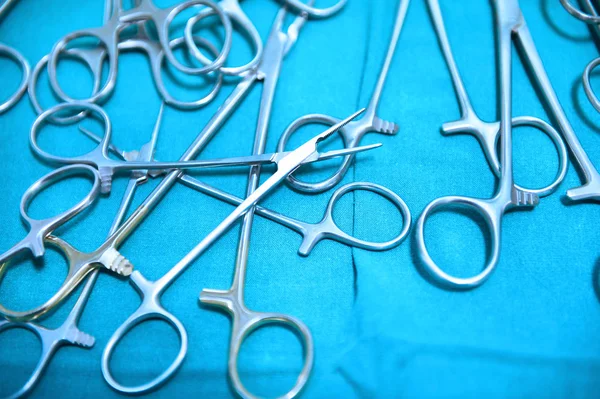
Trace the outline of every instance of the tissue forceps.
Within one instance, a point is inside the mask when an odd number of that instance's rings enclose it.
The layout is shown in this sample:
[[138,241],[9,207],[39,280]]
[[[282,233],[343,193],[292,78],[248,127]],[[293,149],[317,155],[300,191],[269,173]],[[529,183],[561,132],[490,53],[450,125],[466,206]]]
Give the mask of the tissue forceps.
[[[94,286],[98,275],[98,270],[94,270],[90,275],[76,303],[62,325],[54,329],[49,329],[33,322],[0,321],[0,332],[17,328],[29,330],[38,338],[41,344],[41,350],[40,357],[31,376],[19,390],[7,398],[11,399],[22,397],[31,391],[42,377],[52,358],[61,346],[76,346],[84,348],[91,348],[95,342],[95,338],[79,329],[78,324]],[[124,218],[133,198],[137,186],[146,181],[148,177],[134,171],[126,189],[108,236],[115,231]],[[150,161],[153,151],[146,151],[142,149],[137,154],[140,160]]]
[[[225,61],[231,46],[231,36],[232,30],[230,21],[216,4],[210,0],[188,0],[180,4],[163,9],[157,8],[151,0],[140,0],[131,10],[124,10],[120,0],[113,0],[112,13],[101,28],[94,28],[84,29],[70,33],[56,43],[49,55],[48,62],[48,70],[49,80],[53,90],[61,98],[66,101],[74,101],[61,88],[56,74],[58,60],[58,56],[65,50],[70,42],[76,39],[84,37],[93,37],[99,39],[101,47],[105,47],[109,68],[108,77],[102,88],[85,101],[90,102],[95,102],[105,98],[113,91],[116,81],[118,68],[119,40],[119,34],[126,28],[138,22],[152,21],[156,27],[161,48],[169,62],[180,71],[190,74],[205,74],[217,70]],[[169,39],[169,28],[172,21],[178,14],[187,9],[195,6],[205,6],[213,10],[214,14],[218,17],[225,31],[225,39],[223,48],[215,60],[208,65],[198,68],[189,67],[182,64],[174,56]]]
[[[6,262],[18,254],[23,252],[29,250],[34,257],[38,258],[44,255],[45,251],[44,241],[51,232],[64,224],[82,212],[94,202],[100,191],[100,177],[98,172],[90,166],[81,165],[70,165],[54,170],[36,181],[26,190],[21,199],[20,206],[20,214],[22,219],[29,229],[29,231],[26,237],[0,256],[0,269],[4,268]],[[93,183],[91,188],[86,196],[70,208],[60,214],[44,219],[38,220],[29,216],[27,212],[29,206],[34,198],[47,187],[63,179],[82,175],[93,178]]]
[[18,65],[22,72],[22,79],[17,89],[7,100],[0,104],[0,114],[3,114],[13,107],[21,98],[27,89],[27,84],[30,73],[30,67],[28,62],[23,55],[13,48],[1,43],[0,44],[0,56],[4,56],[10,58]]
[[[128,276],[132,273],[133,265],[116,249],[127,238],[158,203],[177,180],[181,171],[175,170],[170,172],[145,200],[121,226],[97,249],[90,253],[84,253],[77,250],[62,239],[50,235],[45,239],[65,256],[69,264],[67,276],[54,295],[42,305],[26,311],[13,311],[0,304],[0,313],[7,319],[17,321],[28,321],[41,317],[60,303],[82,282],[86,275],[96,269],[105,268],[124,276]],[[295,150],[287,154],[277,165],[279,171],[287,170],[291,161],[298,158],[298,153],[302,154],[322,137],[326,133],[330,135],[334,131],[327,130],[326,132],[309,141],[301,147],[302,151]],[[181,159],[186,160],[195,155],[197,148],[203,146],[210,137],[200,134]],[[307,156],[299,160],[300,164],[319,157],[319,153],[315,151],[311,156]],[[6,272],[6,267],[0,269],[0,274]],[[282,176],[277,171],[274,176]],[[85,166],[91,170],[90,166]]]
[[[26,311],[15,311],[8,309],[0,304],[0,313],[8,319],[26,321],[38,318],[56,306],[71,292],[76,288],[86,274],[95,268],[103,267],[123,275],[130,275],[133,266],[116,249],[135,229],[159,202],[179,178],[182,172],[178,170],[172,170],[159,184],[144,201],[110,238],[96,250],[91,253],[83,254],[59,238],[53,237],[51,241],[56,247],[69,261],[69,271],[65,280],[54,295],[42,305]],[[272,101],[273,82],[277,75],[273,71],[277,72],[286,52],[280,53],[279,46],[273,46],[277,53],[271,53],[272,50],[266,49],[259,70],[246,75],[209,121],[179,160],[186,161],[191,160],[206,146],[248,91],[252,83],[259,79],[264,79],[266,88],[263,92],[266,101]],[[285,14],[280,12],[276,18],[272,32],[269,38],[274,44],[287,38],[285,49],[289,51],[298,35],[292,35],[288,38],[280,29]],[[296,33],[303,24],[304,18],[298,17],[291,26]]]
[[[386,56],[364,117],[357,121],[352,122],[339,131],[346,148],[356,147],[364,135],[371,132],[393,135],[397,133],[399,127],[394,123],[380,119],[376,114],[385,82],[404,21],[409,4],[409,0],[400,0],[397,11],[395,23],[388,47]],[[347,172],[354,158],[348,155],[333,175],[323,181],[312,183],[304,182],[293,176],[289,177],[288,182],[294,188],[302,192],[316,193],[326,191],[339,183]],[[305,125],[312,124],[321,124],[332,125],[338,122],[337,118],[321,114],[310,114],[301,117],[291,123],[281,136],[277,148],[278,152],[284,150],[291,135]]]
[[[232,319],[232,326],[228,360],[228,375],[237,394],[244,398],[255,398],[243,384],[239,375],[237,364],[241,344],[250,332],[262,325],[271,324],[282,324],[296,331],[304,349],[304,359],[302,368],[293,387],[281,397],[293,398],[302,390],[308,380],[314,361],[314,346],[312,336],[307,326],[300,320],[292,316],[280,313],[267,312],[259,312],[251,310],[245,305],[244,292],[249,249],[255,209],[253,205],[244,216],[241,225],[233,280],[230,290],[202,289],[199,299],[202,303],[218,307],[229,312]],[[272,103],[270,101],[265,107],[261,106],[260,115],[256,129],[253,150],[254,155],[262,154],[265,150]],[[259,187],[261,168],[259,164],[251,167],[248,176],[246,195],[250,199]]]
[[[41,114],[36,120],[31,128],[30,143],[33,150],[38,156],[47,161],[62,164],[87,164],[96,167],[99,171],[101,183],[101,193],[110,193],[114,173],[125,171],[137,170],[165,170],[230,166],[237,166],[272,163],[278,163],[288,154],[284,153],[276,153],[253,156],[233,157],[210,160],[204,160],[169,162],[159,162],[119,161],[109,158],[108,153],[112,132],[111,122],[104,110],[95,104],[91,103],[74,102],[59,104]],[[105,134],[95,149],[81,156],[69,157],[64,157],[52,155],[40,148],[37,142],[40,127],[49,116],[68,108],[75,108],[80,109],[84,112],[90,111],[101,116],[105,127]],[[344,149],[323,153],[317,161],[378,147],[378,145],[359,147],[350,150]],[[164,107],[164,102],[160,109],[156,127],[153,133],[152,140],[156,140]]]
[[[444,123],[441,130],[444,135],[461,134],[471,134],[479,141],[490,167],[497,177],[501,177],[501,167],[497,152],[497,143],[500,137],[500,122],[484,122],[477,115],[471,103],[454,59],[444,24],[438,0],[428,0],[428,6],[443,54],[449,69],[456,92],[461,111],[461,118],[455,121]],[[515,183],[515,187],[522,190],[535,193],[541,197],[552,194],[563,180],[566,175],[568,166],[567,157],[567,151],[563,141],[557,131],[546,122],[538,118],[528,116],[512,118],[512,127],[527,125],[537,128],[549,137],[558,151],[559,159],[559,168],[554,181],[547,186],[539,189],[525,189]]]
[[[499,65],[500,137],[500,156],[501,172],[496,193],[491,199],[481,199],[458,196],[441,197],[433,201],[425,208],[416,225],[416,244],[426,272],[438,283],[443,286],[458,289],[470,289],[483,284],[489,277],[499,262],[501,239],[501,225],[504,214],[509,210],[536,206],[539,202],[539,197],[536,193],[516,188],[513,180],[512,131],[512,39],[518,39],[524,51],[523,57],[528,60],[535,71],[541,70],[541,65],[517,0],[491,0],[495,13],[495,25],[497,41],[496,50]],[[483,271],[473,277],[461,278],[449,275],[436,264],[429,254],[424,241],[424,227],[426,219],[434,212],[447,205],[468,208],[483,218],[491,238],[491,252]],[[543,76],[541,71],[537,76]]]
[[[143,393],[162,384],[173,375],[183,362],[187,351],[187,334],[183,325],[177,318],[166,310],[160,303],[160,298],[166,289],[212,244],[261,199],[269,193],[276,187],[291,173],[308,159],[318,157],[317,144],[334,134],[336,130],[365,110],[360,110],[338,124],[319,134],[285,157],[283,161],[279,163],[277,171],[264,182],[252,195],[248,197],[195,247],[183,258],[158,280],[153,282],[149,281],[137,270],[131,274],[130,282],[138,292],[143,300],[140,306],[115,332],[105,347],[102,358],[102,371],[105,379],[112,387],[120,392],[129,393]],[[180,349],[173,363],[157,377],[151,381],[137,386],[125,386],[121,384],[113,377],[110,367],[110,358],[119,341],[134,327],[149,319],[163,320],[175,329],[180,338]]]
[[[377,184],[366,182],[351,182],[337,189],[330,198],[324,215],[319,223],[310,223],[301,221],[263,207],[259,205],[255,205],[255,213],[279,224],[289,228],[302,236],[302,242],[298,251],[300,256],[308,256],[314,247],[323,239],[330,239],[353,247],[375,251],[383,251],[393,248],[402,242],[409,230],[411,218],[409,209],[405,203],[397,194],[385,187]],[[399,234],[394,238],[384,242],[371,242],[350,236],[338,227],[333,218],[333,210],[337,202],[346,194],[357,190],[364,190],[372,192],[389,200],[400,212],[405,222]],[[227,203],[237,206],[242,203],[243,199],[207,184],[187,174],[183,174],[180,178],[181,182],[191,188]],[[111,144],[108,149],[123,160],[133,160],[137,155],[137,151],[124,151]],[[101,139],[86,129],[80,128],[83,133],[98,143]],[[148,176],[155,177],[168,171],[163,170],[149,171]],[[323,159],[330,152],[321,153],[319,159]],[[355,148],[364,148],[369,146]]]
[[587,155],[568,120],[561,105],[544,68],[543,64],[519,7],[518,1],[508,0],[507,2],[511,12],[518,10],[518,17],[514,14],[521,22],[520,26],[514,25],[514,37],[519,45],[517,48],[524,59],[526,67],[530,72],[539,88],[543,98],[550,111],[550,115],[554,118],[565,141],[584,176],[584,185],[567,190],[566,195],[572,202],[591,200],[600,201],[600,175]]

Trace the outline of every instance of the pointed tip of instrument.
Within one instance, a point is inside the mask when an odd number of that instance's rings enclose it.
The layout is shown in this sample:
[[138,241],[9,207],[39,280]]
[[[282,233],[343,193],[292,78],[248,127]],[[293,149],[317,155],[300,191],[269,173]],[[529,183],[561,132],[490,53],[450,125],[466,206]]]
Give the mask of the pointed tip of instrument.
[[152,130],[151,145],[152,153],[154,153],[157,141],[159,131],[162,124],[162,122],[165,106],[165,102],[161,100],[161,103],[153,131]]
[[362,108],[357,111],[346,118],[337,123],[327,130],[318,136],[318,141],[325,139],[346,125],[360,115],[366,111],[366,108]]
[[95,138],[95,135],[89,130],[85,128],[82,125],[78,125],[78,127],[79,131],[86,135],[86,136],[90,137]]

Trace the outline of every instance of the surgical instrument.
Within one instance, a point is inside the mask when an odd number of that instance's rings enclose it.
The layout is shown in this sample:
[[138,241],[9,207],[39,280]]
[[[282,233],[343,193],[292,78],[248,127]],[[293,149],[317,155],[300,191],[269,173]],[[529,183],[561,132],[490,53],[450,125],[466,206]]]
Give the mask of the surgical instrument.
[[[357,121],[352,122],[339,131],[346,148],[357,146],[364,135],[371,132],[393,135],[397,133],[398,127],[395,123],[383,120],[376,115],[386,78],[388,74],[410,1],[406,0],[400,0],[397,11],[395,23],[388,47],[386,56],[364,117]],[[323,181],[312,183],[304,182],[293,176],[288,179],[289,184],[299,191],[312,193],[326,191],[339,183],[346,173],[354,158],[350,155],[345,158],[340,166],[333,175]],[[305,125],[312,124],[322,124],[331,125],[337,123],[338,119],[327,115],[317,114],[310,114],[301,117],[291,123],[281,136],[277,147],[277,151],[284,151],[291,135]]]
[[[94,337],[80,330],[78,326],[79,321],[94,287],[99,271],[95,270],[90,275],[78,299],[66,319],[59,327],[52,329],[46,328],[34,322],[17,322],[5,320],[0,322],[0,332],[17,328],[29,330],[38,338],[41,344],[41,350],[40,357],[31,376],[19,390],[7,398],[14,399],[21,397],[30,392],[41,378],[55,353],[63,346],[78,346],[84,348],[91,348],[95,342]],[[147,176],[143,173],[133,172],[131,178],[123,196],[118,210],[109,232],[109,236],[115,231],[124,218],[133,198],[137,186],[147,180]],[[138,154],[140,158],[149,161],[153,152],[142,149]]]
[[[235,157],[210,160],[167,162],[136,162],[132,161],[124,162],[111,159],[108,155],[108,149],[112,133],[112,126],[107,114],[97,104],[82,102],[60,103],[44,112],[36,119],[31,129],[30,138],[31,147],[35,154],[46,161],[59,164],[87,164],[96,167],[100,174],[102,193],[109,193],[111,189],[113,176],[116,172],[140,169],[158,170],[165,170],[247,165],[273,163],[277,163],[287,155],[286,153],[275,153],[258,156]],[[39,147],[37,140],[41,124],[56,113],[70,108],[74,108],[83,112],[90,111],[100,116],[105,128],[105,134],[95,149],[83,155],[72,157],[63,157],[50,154]],[[313,161],[326,159],[378,147],[379,143],[375,145],[352,149],[343,149],[323,154],[321,158]],[[159,120],[161,120],[164,102],[159,112]],[[156,129],[153,135],[157,134]]]
[[[279,163],[277,171],[272,175],[249,196],[195,247],[183,258],[158,280],[153,282],[147,280],[138,269],[130,275],[130,280],[142,298],[142,302],[139,308],[117,329],[105,348],[102,358],[102,371],[106,381],[114,388],[121,392],[130,393],[142,393],[154,388],[165,382],[181,366],[187,351],[187,334],[183,325],[177,318],[164,309],[160,302],[160,298],[165,291],[196,259],[241,217],[261,199],[281,183],[286,177],[300,166],[305,160],[318,157],[317,144],[334,134],[336,130],[363,112],[364,109],[355,113],[307,142],[292,152]],[[151,381],[137,386],[125,386],[121,384],[114,378],[110,369],[110,361],[112,354],[118,343],[133,327],[149,319],[157,319],[166,321],[175,329],[180,338],[180,349],[173,363],[158,376]]]
[[[117,247],[127,238],[158,203],[177,180],[181,171],[175,170],[168,173],[167,175],[125,222],[97,249],[90,253],[82,253],[58,237],[49,236],[45,239],[63,253],[69,264],[69,270],[65,279],[54,295],[42,305],[26,311],[13,311],[0,304],[0,313],[8,319],[18,321],[28,321],[38,318],[56,306],[81,283],[85,276],[95,269],[106,268],[120,275],[129,276],[134,268],[130,262],[118,252]],[[181,158],[182,161],[190,160],[202,146],[204,146],[211,135],[203,131],[196,139]],[[289,167],[290,160],[295,160],[299,151],[305,151],[316,138],[296,150],[292,151],[278,163],[278,171],[286,171]],[[299,160],[300,164],[309,160],[318,158],[319,153],[315,151],[312,155]],[[0,270],[0,274],[6,272],[6,265]],[[282,176],[277,171],[273,176]],[[334,126],[343,126],[343,124],[338,124]],[[327,130],[329,134],[334,133]]]
[[4,44],[0,43],[0,56],[4,56],[13,60],[20,68],[22,72],[22,78],[18,87],[12,95],[7,100],[0,104],[0,114],[7,112],[11,108],[19,101],[27,89],[27,84],[30,73],[30,66],[26,59],[15,49]]
[[[48,73],[51,86],[55,93],[65,101],[74,101],[60,87],[56,73],[58,57],[71,41],[84,37],[92,37],[97,38],[105,49],[109,68],[108,76],[102,88],[85,101],[93,102],[105,99],[112,91],[116,83],[118,66],[119,42],[119,32],[137,22],[152,21],[156,27],[158,34],[158,38],[164,54],[171,64],[184,73],[193,74],[205,74],[217,70],[225,61],[231,46],[231,36],[232,30],[230,21],[216,4],[210,0],[188,0],[180,4],[163,9],[157,8],[151,0],[140,0],[131,10],[124,10],[119,0],[114,0],[112,15],[102,27],[79,30],[67,35],[56,43],[49,55],[48,62]],[[195,6],[205,6],[213,10],[221,22],[225,32],[224,44],[219,54],[211,64],[199,68],[189,67],[180,63],[173,54],[169,38],[169,27],[175,17],[183,11]]]
[[[600,24],[600,18],[594,6],[590,0],[581,0],[582,8],[584,8],[585,12],[578,10],[570,4],[569,0],[560,0],[561,3],[566,10],[573,16],[589,25],[596,40],[599,46],[598,41],[600,41],[600,27],[597,25]],[[585,68],[582,74],[582,81],[584,90],[588,99],[594,108],[600,113],[600,101],[592,88],[590,80],[592,71],[600,64],[600,57],[597,57],[590,62]]]
[[[441,197],[428,204],[418,219],[416,227],[416,239],[417,249],[425,270],[441,286],[457,289],[468,289],[477,287],[486,281],[498,264],[500,256],[502,219],[507,210],[535,207],[539,202],[539,196],[532,192],[515,187],[513,177],[512,128],[512,45],[513,35],[520,39],[523,46],[527,52],[529,61],[533,61],[532,44],[527,27],[518,4],[518,0],[492,0],[497,41],[496,50],[498,61],[500,121],[500,156],[501,174],[495,195],[490,199],[480,199],[458,196]],[[474,213],[482,217],[491,237],[491,250],[484,269],[477,275],[465,278],[452,276],[441,269],[430,256],[424,241],[424,226],[427,219],[433,212],[450,206],[471,209]],[[540,64],[535,64],[535,70],[540,69]]]
[[[38,258],[44,255],[45,251],[44,241],[52,231],[61,226],[82,212],[94,202],[100,191],[100,177],[98,172],[93,168],[86,165],[79,164],[77,165],[69,165],[53,171],[39,179],[26,190],[21,199],[20,206],[20,214],[22,219],[29,229],[29,231],[26,237],[0,256],[0,268],[4,267],[5,262],[24,251],[29,250],[34,257]],[[93,181],[92,187],[86,196],[70,208],[58,215],[40,220],[30,217],[27,212],[29,206],[35,197],[46,188],[51,185],[66,178],[70,178],[76,176],[82,176],[91,177]]]
[[[443,135],[464,134],[473,135],[480,143],[490,167],[497,177],[501,177],[501,167],[497,152],[497,147],[500,134],[500,122],[484,122],[477,115],[471,103],[454,59],[442,17],[439,0],[428,0],[428,6],[443,54],[449,69],[460,107],[461,118],[455,121],[444,123],[441,128]],[[544,188],[536,189],[525,189],[516,184],[516,188],[534,193],[541,197],[552,194],[563,180],[566,175],[568,164],[567,151],[565,145],[558,132],[546,122],[538,118],[528,116],[512,118],[512,127],[528,125],[537,128],[551,139],[558,152],[559,158],[559,167],[554,181]]]
[[[329,200],[325,213],[319,223],[311,223],[300,221],[263,207],[259,205],[255,205],[255,213],[299,233],[302,237],[302,242],[298,250],[299,255],[308,256],[317,243],[324,239],[330,239],[353,247],[375,251],[384,251],[393,248],[401,243],[409,232],[411,217],[409,209],[406,204],[397,194],[385,187],[377,184],[366,182],[352,182],[340,187],[334,192]],[[369,242],[349,235],[340,229],[333,218],[333,210],[337,202],[346,194],[358,190],[370,191],[387,199],[400,211],[404,222],[402,229],[396,237],[384,242]],[[181,182],[187,186],[222,201],[236,206],[242,203],[242,199],[205,183],[187,174],[182,174],[180,178]],[[108,149],[124,160],[133,160],[137,155],[137,151],[124,151],[111,144]],[[94,141],[98,142],[102,139],[83,128],[79,129]],[[150,177],[156,177],[165,172],[164,170],[148,171]],[[321,160],[332,151],[320,154]]]

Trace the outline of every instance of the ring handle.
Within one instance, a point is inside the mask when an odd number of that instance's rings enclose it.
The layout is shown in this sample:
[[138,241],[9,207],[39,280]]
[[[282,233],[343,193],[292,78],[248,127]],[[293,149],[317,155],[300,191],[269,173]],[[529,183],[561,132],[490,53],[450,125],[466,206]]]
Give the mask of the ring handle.
[[[94,95],[99,91],[101,82],[101,70],[102,64],[106,56],[106,51],[95,49],[91,50],[71,49],[67,49],[61,54],[66,57],[77,58],[85,62],[90,69],[94,78],[93,89]],[[32,71],[28,86],[28,93],[31,104],[38,115],[46,111],[42,107],[37,97],[36,88],[40,73],[48,64],[49,55],[45,55],[36,65]],[[85,111],[78,112],[78,114],[66,117],[53,116],[49,121],[55,124],[70,124],[79,122],[88,115]]]
[[[299,191],[305,193],[320,193],[328,190],[338,184],[343,178],[351,164],[355,154],[350,154],[343,157],[342,163],[333,175],[326,179],[319,182],[310,183],[302,181],[297,178],[292,174],[287,177],[287,181],[290,186]],[[319,114],[308,114],[297,119],[288,126],[280,138],[277,148],[277,152],[281,152],[285,151],[286,146],[292,134],[299,130],[302,126],[315,123],[330,125],[333,126],[341,121],[338,119],[327,115]],[[340,134],[346,148],[350,148],[353,143],[346,132],[349,126],[353,123],[351,122],[337,131]]]
[[[50,235],[45,238],[45,242],[51,245],[62,253],[68,264],[68,273],[61,285],[56,291],[53,296],[41,305],[31,309],[23,311],[15,311],[7,308],[0,303],[0,314],[9,320],[19,322],[26,322],[37,319],[44,315],[55,308],[77,288],[84,280],[87,275],[95,269],[102,267],[101,259],[90,258],[89,254],[85,254],[79,251],[60,238]],[[8,270],[7,263],[0,264],[0,281]]]
[[234,388],[239,395],[245,398],[256,398],[243,384],[240,378],[238,370],[238,359],[240,350],[242,343],[250,333],[259,328],[264,326],[277,324],[289,327],[297,333],[304,348],[304,363],[301,371],[293,387],[285,394],[280,396],[280,398],[293,398],[301,391],[307,382],[314,362],[314,345],[311,333],[307,326],[297,318],[287,315],[275,313],[265,313],[253,312],[246,309],[243,315],[243,321],[235,315],[230,347],[228,366],[228,370],[231,381]]
[[[224,0],[219,3],[220,7],[230,22],[234,22],[243,29],[243,34],[250,40],[255,52],[253,59],[244,65],[233,67],[224,67],[222,62],[220,68],[220,72],[226,75],[238,76],[245,72],[254,68],[260,63],[263,52],[263,43],[260,35],[255,26],[240,7],[238,1],[234,1]],[[188,48],[194,57],[203,64],[209,64],[216,61],[211,61],[200,52],[193,40],[193,28],[197,22],[206,16],[214,14],[211,10],[203,10],[202,12],[188,20],[185,28],[184,35]],[[232,44],[226,42],[229,46]]]
[[588,24],[596,24],[600,23],[600,16],[585,13],[578,9],[572,6],[572,4],[567,0],[560,0],[560,2],[567,12],[576,18]]
[[7,331],[13,329],[18,329],[27,330],[33,333],[41,344],[41,352],[40,357],[31,375],[19,390],[5,397],[7,399],[12,399],[21,398],[30,391],[37,383],[48,364],[57,345],[53,343],[53,337],[51,336],[45,339],[44,334],[52,335],[50,331],[45,329],[45,328],[32,323],[12,322],[4,320],[5,321],[0,321],[0,332]]
[[[211,91],[204,97],[198,100],[192,101],[180,101],[171,96],[164,84],[161,73],[161,70],[164,59],[164,52],[160,51],[155,61],[152,62],[152,69],[157,88],[166,104],[170,105],[183,110],[188,110],[197,109],[211,102],[217,95],[222,87],[223,79],[223,75],[219,72],[216,78],[216,81]],[[208,41],[204,38],[194,37],[194,40],[217,56],[218,50]],[[183,37],[174,39],[170,43],[170,47],[174,49],[182,46],[185,42]]]
[[535,128],[547,135],[552,141],[557,151],[559,158],[559,167],[554,181],[547,186],[537,189],[531,189],[522,187],[515,183],[514,186],[518,189],[530,193],[535,194],[539,197],[544,197],[554,193],[564,179],[566,175],[568,167],[568,156],[566,147],[559,133],[547,122],[538,118],[526,116],[512,118],[512,127],[527,126]]
[[30,74],[30,67],[28,61],[16,50],[10,47],[0,43],[0,55],[4,55],[14,60],[19,66],[22,71],[22,79],[17,89],[5,102],[0,104],[0,114],[3,114],[13,107],[21,98],[27,89],[27,85]]
[[[104,161],[109,160],[107,153],[112,131],[112,127],[111,122],[106,112],[99,106],[93,103],[78,101],[58,104],[45,111],[37,117],[32,126],[30,132],[30,145],[35,154],[47,161],[62,164],[85,164],[97,167]],[[56,156],[48,153],[39,146],[37,140],[42,124],[54,117],[55,114],[69,108],[86,112],[90,112],[100,116],[103,122],[105,130],[104,136],[95,149],[81,156],[69,157]],[[77,120],[72,120],[66,125],[69,125],[77,122]]]
[[[494,206],[493,200],[481,200],[467,197],[451,196],[438,198],[427,205],[417,222],[416,227],[416,242],[418,253],[423,263],[424,269],[434,281],[444,288],[461,289],[470,289],[478,287],[487,280],[497,265],[499,260],[501,240],[500,226],[502,214],[498,212]],[[424,228],[427,218],[433,213],[438,211],[442,208],[448,206],[459,206],[473,209],[475,213],[483,217],[491,238],[491,252],[482,271],[475,276],[464,278],[452,276],[441,269],[430,256],[425,243],[424,236]]]
[[[74,217],[90,206],[97,198],[100,192],[100,176],[97,170],[87,165],[78,164],[64,166],[49,173],[35,182],[26,190],[21,199],[20,206],[20,211],[21,217],[30,228],[30,232],[27,238],[30,249],[35,257],[39,257],[43,255],[44,251],[44,240],[48,234]],[[85,175],[93,177],[93,183],[90,190],[83,199],[67,210],[55,216],[40,220],[31,218],[27,213],[29,205],[38,194],[46,188],[63,179],[80,175]]]
[[322,9],[313,7],[306,4],[299,0],[283,0],[284,3],[297,10],[308,14],[310,17],[322,19],[332,16],[338,12],[346,6],[347,0],[342,0],[338,1],[335,5]]
[[[50,84],[54,92],[65,102],[72,102],[83,101],[91,103],[105,100],[111,94],[115,87],[118,71],[118,52],[117,45],[119,28],[114,24],[107,24],[100,28],[82,30],[70,33],[57,42],[49,54],[47,67]],[[106,81],[100,90],[95,92],[91,97],[80,100],[74,99],[67,95],[62,89],[58,81],[57,70],[58,58],[61,53],[65,52],[70,41],[83,37],[95,37],[100,41],[100,45],[105,47],[106,56],[108,60],[109,71]],[[110,39],[110,44],[106,39]]]
[[[409,232],[411,225],[411,214],[407,205],[397,194],[385,187],[377,184],[366,182],[354,182],[345,185],[337,189],[329,200],[323,219],[311,229],[306,228],[305,238],[299,250],[299,254],[303,256],[308,256],[316,244],[323,239],[331,239],[353,247],[375,251],[383,251],[396,247],[405,239]],[[352,236],[343,231],[336,223],[333,217],[333,211],[335,204],[346,194],[356,190],[370,191],[388,200],[399,210],[403,220],[403,225],[399,234],[394,238],[390,240],[382,242],[372,242],[360,239]]]
[[593,60],[588,64],[584,70],[582,77],[584,90],[588,99],[595,109],[600,113],[600,101],[596,95],[590,83],[591,73],[600,63],[600,57]]
[[[188,337],[184,326],[177,318],[167,311],[159,304],[159,300],[155,293],[156,286],[146,280],[138,271],[131,274],[131,281],[142,297],[143,301],[139,308],[116,330],[109,340],[103,352],[101,364],[102,373],[107,383],[114,389],[122,393],[133,394],[139,394],[147,392],[158,387],[166,382],[178,370],[186,356],[188,345]],[[160,320],[166,322],[169,326],[173,328],[178,335],[180,340],[180,348],[177,356],[171,365],[158,376],[143,384],[132,386],[126,386],[118,382],[113,375],[110,366],[110,361],[117,344],[135,327],[148,320]]]
[[[158,31],[158,36],[166,57],[173,66],[182,72],[189,74],[206,74],[214,71],[220,68],[225,62],[231,48],[232,34],[232,29],[231,22],[222,10],[213,1],[207,0],[189,0],[181,4],[177,5],[166,11],[165,19],[160,24],[155,21]],[[208,7],[219,19],[225,30],[225,37],[224,44],[215,60],[202,67],[198,68],[189,67],[184,65],[178,61],[172,51],[169,39],[169,27],[176,16],[181,12],[187,9],[200,5]],[[188,43],[194,43],[193,39],[191,36]],[[186,25],[186,34],[188,22]]]

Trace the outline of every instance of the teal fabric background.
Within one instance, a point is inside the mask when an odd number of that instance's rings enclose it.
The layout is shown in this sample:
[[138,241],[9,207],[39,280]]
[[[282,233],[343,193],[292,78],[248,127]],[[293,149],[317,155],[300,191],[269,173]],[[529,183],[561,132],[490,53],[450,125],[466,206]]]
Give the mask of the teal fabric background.
[[[600,387],[599,205],[595,204],[568,205],[562,198],[566,190],[581,183],[573,166],[560,189],[532,211],[510,213],[504,219],[501,263],[488,282],[478,289],[466,292],[445,291],[429,283],[420,272],[412,236],[394,250],[378,253],[353,249],[331,241],[321,242],[307,259],[298,257],[299,235],[258,216],[253,231],[245,299],[251,309],[288,313],[304,321],[314,335],[316,360],[304,397],[566,397],[595,397]],[[442,195],[492,196],[495,182],[477,142],[470,136],[443,137],[438,131],[442,123],[459,118],[457,101],[424,1],[412,1],[382,98],[379,115],[401,125],[397,137],[367,135],[362,143],[382,142],[384,147],[361,156],[344,181],[369,181],[389,187],[407,202],[415,220],[430,201]],[[283,65],[269,130],[268,151],[273,151],[283,129],[299,116],[314,112],[343,117],[367,104],[388,44],[398,2],[350,0],[345,10],[333,19],[308,22]],[[226,375],[230,322],[228,315],[197,303],[202,288],[226,289],[231,283],[238,233],[235,227],[194,264],[165,294],[162,304],[185,324],[190,339],[188,356],[177,375],[151,397],[189,396],[233,397]],[[555,0],[520,0],[523,12],[561,103],[590,158],[600,167],[600,117],[587,101],[579,80],[582,69],[598,52],[585,25],[569,16]],[[101,378],[100,359],[105,342],[139,303],[139,297],[127,282],[102,272],[79,325],[98,340],[92,350],[69,347],[59,350],[33,394],[37,396],[119,396]],[[148,279],[158,279],[204,237],[233,208],[178,184],[120,249]],[[440,1],[456,60],[474,105],[483,119],[495,120],[497,100],[491,6],[485,1]],[[0,24],[0,41],[18,48],[34,65],[60,37],[79,28],[101,25],[103,1],[49,3],[21,0]],[[18,215],[19,198],[28,186],[52,168],[33,158],[27,136],[35,115],[26,97],[0,120],[2,252],[26,234]],[[105,107],[114,125],[113,143],[130,151],[148,141],[160,103],[144,55],[129,53],[120,56],[116,91]],[[268,327],[251,335],[242,348],[240,368],[243,381],[255,394],[273,396],[288,391],[302,365],[302,349],[295,336],[285,329]],[[118,349],[112,363],[119,380],[128,383],[144,382],[164,369],[177,353],[178,339],[165,323],[149,322],[135,329]],[[467,216],[443,213],[435,215],[427,225],[428,243],[439,263],[454,274],[474,274],[485,259],[485,236]],[[1,282],[0,297],[4,304],[23,310],[44,301],[66,276],[66,266],[59,254],[50,249],[43,266],[25,260]],[[344,197],[334,212],[339,225],[359,237],[381,239],[394,236],[402,221],[389,203],[371,194],[360,192]],[[550,141],[535,130],[519,128],[514,133],[515,177],[519,184],[538,187],[551,181],[556,169],[556,154]],[[40,346],[33,335],[19,329],[0,334],[0,396],[20,388],[35,365]],[[158,142],[157,159],[177,160],[231,90],[232,84],[209,107],[189,113],[167,108]],[[94,250],[105,237],[128,179],[116,178],[111,196],[98,202],[91,210],[56,232],[80,250]],[[261,85],[257,85],[199,159],[251,153]],[[282,186],[262,204],[305,221],[319,221],[331,193],[306,197]],[[514,114],[547,117],[515,52],[514,73]],[[85,193],[85,185],[70,181],[46,191],[32,206],[32,215],[50,215]],[[245,169],[196,173],[205,181],[240,196],[245,192]],[[279,3],[269,0],[243,0],[243,8],[266,38]],[[91,81],[83,66],[73,63],[60,70],[67,87],[85,94]],[[90,145],[73,130],[44,134],[43,144],[55,149]],[[0,59],[3,98],[15,87],[19,72],[8,60]],[[51,327],[60,325],[76,300],[76,294],[41,324]],[[51,102],[45,72],[39,84],[44,104]],[[139,188],[135,203],[140,203],[155,185],[156,180]],[[321,166],[314,170],[313,180],[334,170]],[[319,0],[317,6],[333,3]]]

